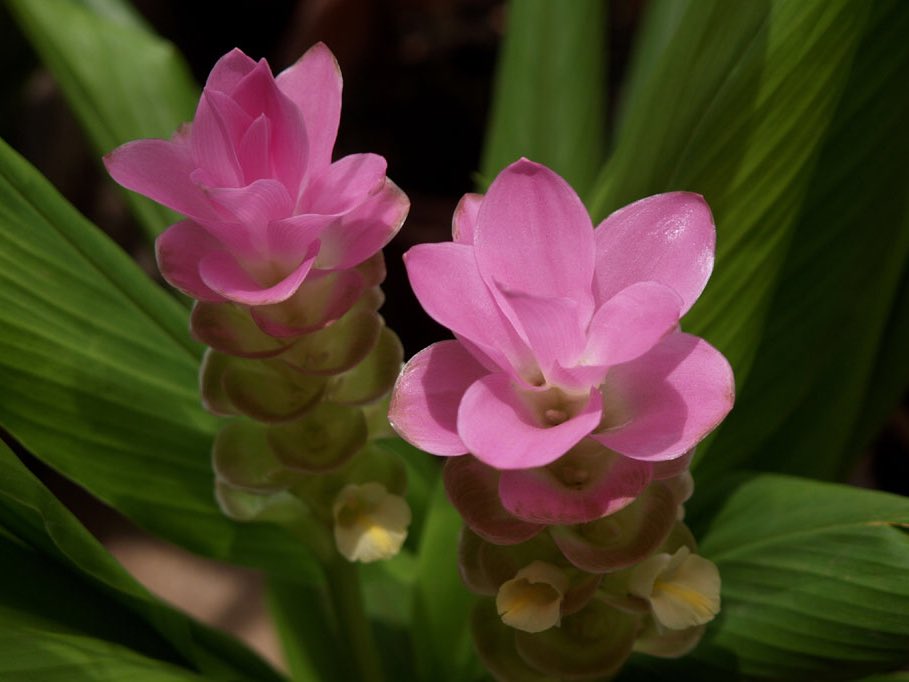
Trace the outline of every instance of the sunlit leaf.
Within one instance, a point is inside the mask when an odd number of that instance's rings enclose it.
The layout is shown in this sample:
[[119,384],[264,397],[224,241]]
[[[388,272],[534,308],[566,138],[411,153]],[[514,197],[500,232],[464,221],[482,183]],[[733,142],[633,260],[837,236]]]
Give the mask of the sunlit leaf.
[[[47,67],[53,74],[96,149],[99,158],[120,144],[136,138],[169,137],[181,123],[192,119],[199,92],[182,57],[171,43],[154,34],[130,4],[122,0],[6,0],[19,24]],[[149,234],[154,236],[176,220],[176,214],[130,191],[126,197]]]
[[475,674],[477,663],[469,633],[469,618],[474,598],[463,585],[458,574],[457,561],[458,536],[461,526],[460,516],[447,500],[440,477],[431,496],[420,542],[415,591],[412,637],[416,667],[420,679],[446,680],[457,681],[471,679]]
[[506,29],[497,70],[491,117],[480,170],[486,185],[508,164],[523,156],[549,166],[564,176],[583,198],[605,157],[606,4],[600,0],[573,0],[569,2],[552,2],[548,0],[511,0],[507,6]]
[[224,518],[214,502],[210,449],[217,422],[200,407],[197,384],[200,348],[188,338],[186,310],[153,283],[118,248],[67,204],[39,174],[5,145],[0,145],[0,386],[0,424],[34,454],[149,531],[205,555],[269,568],[301,578],[316,576],[311,557],[289,534],[270,526],[241,525]]
[[0,538],[3,559],[0,570],[0,679],[81,679],[86,671],[117,670],[124,680],[144,670],[161,674],[160,679],[198,679],[188,671],[199,672],[216,679],[280,680],[268,666],[229,637],[209,629],[156,600],[123,569],[54,496],[35,479],[4,444],[0,443]]
[[703,520],[705,528],[699,552],[718,564],[722,580],[722,611],[690,658],[677,662],[657,662],[639,657],[626,679],[666,679],[637,674],[639,668],[666,675],[672,666],[675,675],[697,680],[760,679],[793,680],[853,680],[872,673],[898,669],[909,664],[909,585],[906,580],[909,562],[909,500],[888,494],[782,476],[764,474],[729,482],[729,498]]
[[[898,1],[835,0],[828,2],[675,2],[653,2],[644,27],[622,115],[615,153],[598,181],[592,207],[598,217],[635,199],[661,191],[683,189],[703,193],[715,212],[718,234],[716,269],[707,290],[683,323],[685,329],[703,336],[725,353],[735,368],[738,391],[737,407],[713,441],[699,450],[698,481],[741,465],[832,478],[841,476],[855,453],[891,407],[909,378],[909,365],[896,359],[909,337],[898,313],[896,295],[909,251],[906,192],[909,170],[901,161],[909,151],[904,122],[909,112],[905,75],[909,64],[909,7]],[[881,347],[886,347],[895,372],[875,360]],[[879,393],[878,380],[888,387]]]

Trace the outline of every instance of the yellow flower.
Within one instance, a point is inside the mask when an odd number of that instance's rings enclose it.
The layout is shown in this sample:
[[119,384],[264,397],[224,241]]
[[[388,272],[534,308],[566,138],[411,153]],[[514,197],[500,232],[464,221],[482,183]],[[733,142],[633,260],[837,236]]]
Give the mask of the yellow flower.
[[362,484],[348,484],[340,491],[333,506],[335,543],[339,552],[348,560],[367,563],[396,556],[407,537],[407,528],[411,521],[411,512],[406,502],[402,497],[389,493],[383,485],[375,482]]
[[720,609],[720,577],[716,566],[708,560],[691,553],[689,549],[683,546],[672,555],[661,553],[650,557],[634,568],[629,580],[629,591],[634,595],[648,601],[657,625],[668,630],[679,630],[704,624],[713,619]]
[[541,632],[559,624],[561,620],[561,604],[565,592],[569,586],[569,579],[563,571],[555,566],[541,561],[535,561],[522,569],[510,580],[500,586],[496,599],[497,611],[505,624],[520,630],[531,633]]

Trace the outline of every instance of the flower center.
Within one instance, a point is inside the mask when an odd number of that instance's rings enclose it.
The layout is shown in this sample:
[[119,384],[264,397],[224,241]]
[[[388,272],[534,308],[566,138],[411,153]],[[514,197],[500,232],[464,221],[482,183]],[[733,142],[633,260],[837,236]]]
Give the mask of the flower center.
[[554,427],[566,422],[579,413],[585,406],[589,399],[587,395],[571,395],[556,387],[551,387],[547,389],[536,391],[520,391],[524,402],[533,419],[542,427]]

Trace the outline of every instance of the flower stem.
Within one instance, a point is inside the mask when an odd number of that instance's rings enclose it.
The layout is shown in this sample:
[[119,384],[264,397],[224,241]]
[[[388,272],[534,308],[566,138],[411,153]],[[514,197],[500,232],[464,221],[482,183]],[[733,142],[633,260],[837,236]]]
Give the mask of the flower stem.
[[326,567],[329,592],[335,609],[342,643],[351,655],[351,664],[355,671],[357,680],[365,682],[383,682],[383,677],[381,663],[371,627],[365,612],[357,565],[339,558]]

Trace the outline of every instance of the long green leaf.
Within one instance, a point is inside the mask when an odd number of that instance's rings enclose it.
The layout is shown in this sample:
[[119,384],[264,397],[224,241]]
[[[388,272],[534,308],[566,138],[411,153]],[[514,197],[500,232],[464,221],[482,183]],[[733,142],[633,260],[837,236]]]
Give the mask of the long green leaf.
[[[93,651],[120,666],[124,657],[113,649],[123,647],[139,656],[151,657],[220,679],[276,680],[281,679],[268,666],[229,637],[209,629],[156,600],[123,569],[54,496],[35,479],[4,444],[0,442],[0,525],[3,562],[0,566],[0,631],[9,635],[29,629],[31,661],[13,645],[24,643],[14,636],[0,637],[0,677],[7,679],[21,665],[35,675],[53,660],[66,668],[84,661],[79,651]],[[95,638],[96,642],[71,639],[70,635]],[[148,662],[145,667],[158,670]],[[47,647],[47,657],[40,655]]]
[[19,628],[16,623],[4,623],[0,620],[0,677],[11,682],[118,682],[125,680],[132,682],[203,682],[206,678],[169,664],[139,655],[128,649],[105,641],[77,635],[56,633],[38,629]]
[[[710,520],[699,552],[717,563],[722,579],[723,610],[691,657],[670,668],[670,663],[643,659],[636,661],[629,679],[658,679],[671,669],[691,679],[848,680],[909,665],[909,582],[909,500],[892,495],[794,478],[765,474],[731,484],[732,492]],[[650,671],[654,677],[634,675],[641,667]]]
[[709,287],[684,322],[687,329],[706,336],[731,360],[740,384],[745,381],[763,325],[763,319],[820,149],[841,94],[866,23],[869,4],[863,1],[748,2],[657,0],[648,16],[614,153],[597,184],[591,212],[599,218],[629,202],[656,192],[681,189],[703,193],[714,211],[718,232],[717,264]]
[[[633,70],[614,155],[599,178],[592,206],[597,217],[644,195],[680,188],[703,193],[714,210],[718,232],[717,265],[710,285],[682,325],[722,349],[734,366],[739,393],[737,407],[714,439],[699,450],[698,480],[739,467],[764,468],[830,478],[842,475],[860,431],[868,432],[909,380],[909,367],[902,367],[881,400],[871,382],[888,369],[874,361],[887,331],[901,328],[892,307],[908,250],[905,191],[909,184],[909,171],[902,163],[909,141],[904,124],[909,108],[904,75],[909,64],[909,47],[903,37],[909,28],[909,8],[897,0],[835,0],[730,2],[657,0],[650,8]],[[867,399],[875,398],[876,407],[859,415]]]
[[[181,123],[191,120],[198,96],[198,89],[182,57],[170,43],[154,34],[128,2],[121,0],[7,0],[8,5],[28,38],[56,79],[100,156],[129,140],[145,137],[169,137]],[[132,192],[125,195],[151,237],[178,219],[173,212]]]
[[200,350],[188,337],[186,311],[142,274],[132,261],[61,198],[39,174],[9,148],[0,143],[0,386],[0,423],[31,452],[146,529],[201,554],[267,568],[303,580],[317,576],[311,556],[290,535],[274,527],[240,525],[225,519],[215,504],[209,452],[216,421],[201,409],[196,386]]
[[458,572],[457,546],[461,525],[461,518],[448,500],[440,476],[430,499],[427,516],[420,541],[415,593],[412,638],[418,679],[462,681],[476,677],[477,662],[469,632],[469,616],[474,599],[461,582]]
[[296,682],[307,682],[319,680],[329,681],[341,678],[343,667],[343,655],[338,649],[336,639],[336,624],[329,619],[330,607],[324,586],[305,585],[294,581],[272,577],[268,584],[268,602],[273,624],[278,632],[292,678]]
[[487,184],[508,164],[524,156],[549,166],[564,176],[584,198],[605,157],[606,4],[600,0],[573,0],[569,2],[552,2],[548,0],[510,0],[507,9],[507,26],[496,76],[491,118],[484,149],[481,172]]
[[909,154],[909,136],[904,125],[909,115],[909,90],[905,86],[905,75],[909,70],[909,10],[904,3],[887,1],[875,4],[863,39],[857,51],[846,88],[835,113],[794,229],[756,354],[750,378],[728,423],[723,426],[699,472],[700,478],[742,465],[830,479],[843,477],[858,454],[899,399],[909,380],[909,364],[904,350],[909,343],[904,280],[909,252],[909,167],[901,161]]

